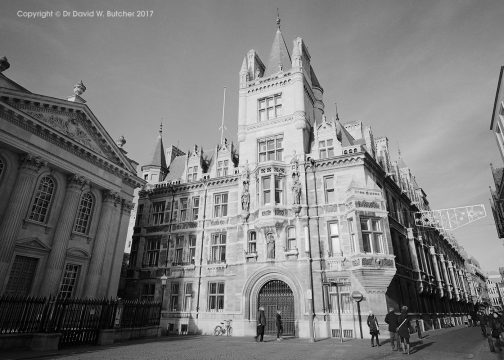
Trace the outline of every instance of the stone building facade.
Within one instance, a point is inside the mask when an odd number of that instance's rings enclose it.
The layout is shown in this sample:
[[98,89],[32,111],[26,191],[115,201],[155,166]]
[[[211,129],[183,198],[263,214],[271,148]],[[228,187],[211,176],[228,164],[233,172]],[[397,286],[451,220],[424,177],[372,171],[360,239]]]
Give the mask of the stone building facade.
[[[495,190],[490,188],[492,213],[495,221],[497,233],[499,238],[504,238],[504,168],[501,166],[494,167],[492,163],[490,165],[494,181]],[[504,66],[502,66],[500,71],[491,120],[490,129],[494,134],[496,139],[501,158],[504,160],[504,85],[503,78]]]
[[[127,296],[163,300],[162,324],[171,332],[211,333],[218,321],[232,318],[233,334],[243,336],[255,335],[257,306],[264,306],[268,320],[267,333],[274,333],[274,314],[281,309],[285,325],[284,334],[308,338],[334,336],[369,337],[365,318],[371,309],[382,323],[389,306],[407,305],[424,328],[439,327],[441,317],[449,316],[457,322],[472,308],[464,251],[451,236],[438,230],[416,228],[414,212],[430,208],[426,196],[401,158],[392,162],[387,137],[375,138],[370,128],[360,122],[343,124],[336,113],[332,120],[325,116],[322,87],[316,76],[308,49],[302,38],[295,38],[290,52],[278,27],[266,66],[253,49],[245,55],[239,74],[238,146],[224,141],[207,154],[197,145],[185,153],[172,145],[165,151],[160,132],[151,162],[141,168],[148,183],[140,192],[125,292]],[[164,275],[168,276],[164,286],[159,278]],[[358,305],[354,299],[363,296]]]
[[86,87],[80,82],[75,87],[73,96],[64,100],[30,92],[4,75],[9,65],[5,57],[0,62],[0,290],[0,294],[24,296],[95,297],[116,297],[134,189],[146,183],[136,175],[136,163],[126,156],[123,138],[116,144],[81,97]]

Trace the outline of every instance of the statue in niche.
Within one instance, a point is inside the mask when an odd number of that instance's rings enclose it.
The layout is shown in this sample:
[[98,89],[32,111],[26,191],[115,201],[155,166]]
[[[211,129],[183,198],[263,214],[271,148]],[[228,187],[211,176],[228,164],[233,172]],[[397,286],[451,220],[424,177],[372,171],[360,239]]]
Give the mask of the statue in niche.
[[301,197],[301,184],[299,180],[299,175],[295,174],[293,174],[293,178],[294,182],[292,186],[293,200],[293,204],[296,205],[300,205]]
[[268,233],[266,237],[267,247],[267,258],[270,259],[274,259],[275,257],[275,239],[273,234],[272,233]]
[[243,184],[243,191],[241,196],[241,200],[242,210],[248,212],[249,210],[250,199],[249,186],[248,181],[244,181]]

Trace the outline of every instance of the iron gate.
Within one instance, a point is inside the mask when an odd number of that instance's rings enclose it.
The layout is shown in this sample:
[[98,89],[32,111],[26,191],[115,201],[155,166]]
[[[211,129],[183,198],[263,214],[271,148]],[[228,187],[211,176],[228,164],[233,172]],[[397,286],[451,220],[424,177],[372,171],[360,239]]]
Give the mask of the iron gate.
[[276,314],[277,310],[281,310],[281,313],[283,325],[283,335],[290,336],[294,336],[295,334],[294,296],[289,286],[281,280],[273,280],[266,283],[259,292],[258,301],[258,305],[264,307],[267,322],[265,329],[265,334],[276,335]]

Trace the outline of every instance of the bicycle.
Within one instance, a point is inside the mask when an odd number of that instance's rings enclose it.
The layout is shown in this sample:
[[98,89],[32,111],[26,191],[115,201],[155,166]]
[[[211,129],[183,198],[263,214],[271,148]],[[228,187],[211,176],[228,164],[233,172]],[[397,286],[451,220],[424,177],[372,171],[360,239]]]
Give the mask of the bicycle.
[[232,329],[231,324],[232,320],[223,320],[225,321],[221,321],[218,325],[215,326],[214,331],[214,335],[216,336],[223,335],[232,336]]

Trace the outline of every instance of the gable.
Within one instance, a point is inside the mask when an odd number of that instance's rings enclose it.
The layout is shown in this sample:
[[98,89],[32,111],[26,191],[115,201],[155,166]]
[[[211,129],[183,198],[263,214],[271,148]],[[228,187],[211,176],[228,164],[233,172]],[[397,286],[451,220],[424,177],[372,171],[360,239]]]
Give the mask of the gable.
[[48,252],[50,251],[50,247],[49,247],[39,239],[36,237],[29,237],[31,238],[26,238],[17,240],[15,246],[40,252]]

